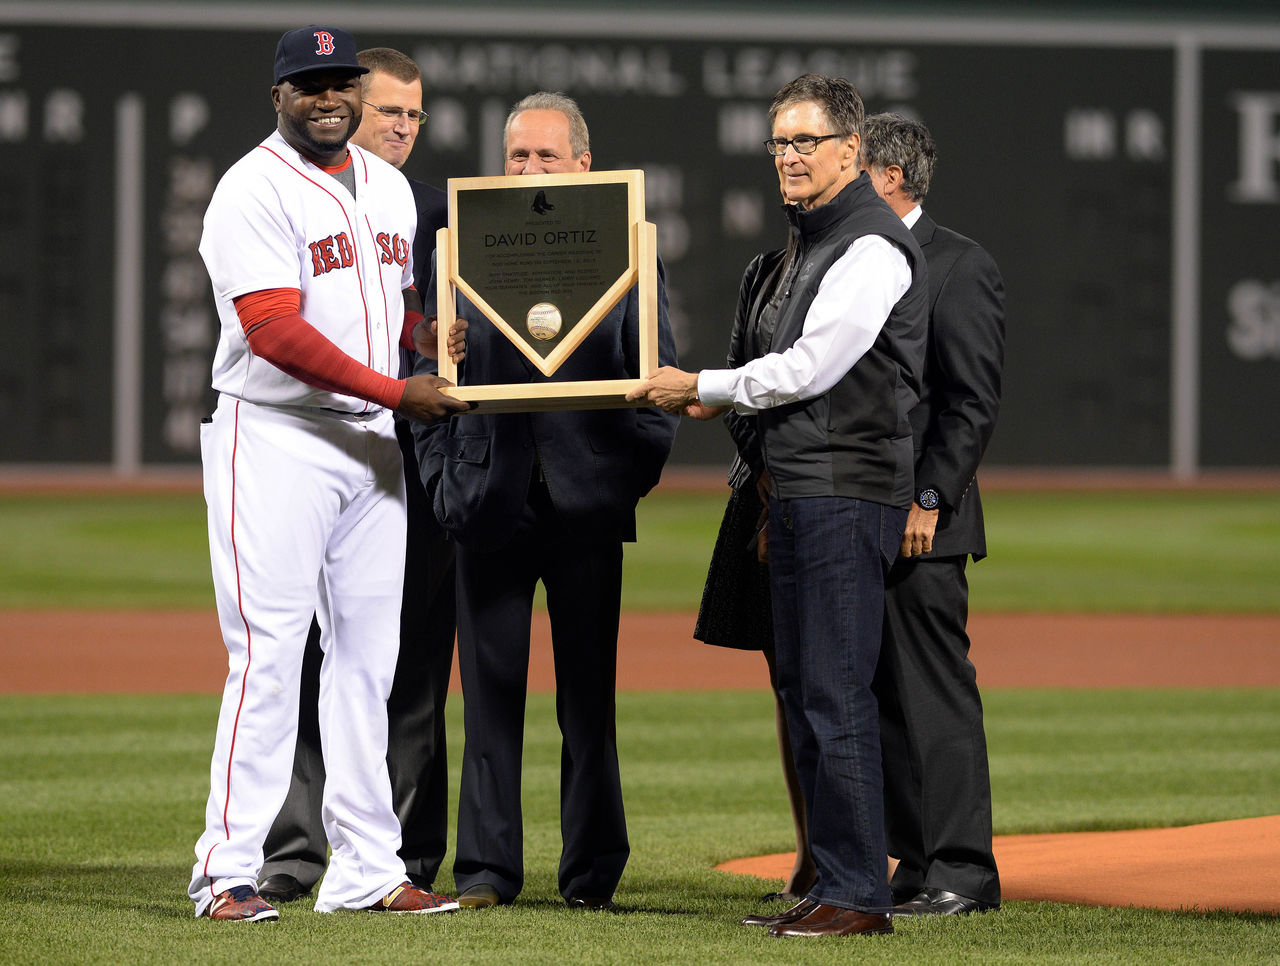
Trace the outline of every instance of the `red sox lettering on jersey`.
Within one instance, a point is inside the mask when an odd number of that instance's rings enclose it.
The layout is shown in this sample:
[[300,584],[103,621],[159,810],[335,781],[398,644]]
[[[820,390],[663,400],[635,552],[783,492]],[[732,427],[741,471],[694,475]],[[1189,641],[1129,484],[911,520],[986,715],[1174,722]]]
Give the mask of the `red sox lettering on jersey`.
[[404,266],[408,264],[410,245],[409,241],[398,234],[390,235],[385,232],[377,234],[376,241],[381,253],[381,259],[384,264],[397,264]]
[[[351,240],[343,231],[309,244],[313,267],[313,277],[337,269],[351,267],[354,263],[354,255]],[[385,265],[408,266],[410,244],[398,234],[382,232],[374,237],[380,253],[380,261]]]
[[311,252],[314,277],[336,269],[351,267],[354,263],[354,253],[350,239],[345,232],[339,232],[320,241],[310,243],[309,248]]

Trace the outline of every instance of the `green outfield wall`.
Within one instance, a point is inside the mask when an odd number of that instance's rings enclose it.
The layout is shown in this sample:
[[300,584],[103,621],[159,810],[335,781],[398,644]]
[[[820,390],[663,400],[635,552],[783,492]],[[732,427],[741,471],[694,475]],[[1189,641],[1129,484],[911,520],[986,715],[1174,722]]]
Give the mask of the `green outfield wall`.
[[[364,3],[339,8],[362,46],[391,45],[411,52],[423,70],[428,120],[405,174],[434,183],[499,171],[501,124],[510,103],[536,88],[564,89],[580,101],[592,130],[594,167],[644,170],[648,218],[656,223],[682,362],[688,368],[716,366],[723,360],[739,277],[751,255],[783,243],[775,171],[762,148],[768,99],[781,84],[807,70],[846,75],[860,88],[870,111],[897,109],[926,121],[940,145],[938,169],[926,206],[936,220],[980,241],[999,262],[1008,290],[1008,347],[1003,413],[987,462],[1011,466],[1138,466],[1191,476],[1203,468],[1280,466],[1280,18],[1269,4],[982,5],[732,4],[494,4]],[[218,324],[197,246],[204,207],[222,171],[271,131],[270,66],[278,34],[313,17],[308,6],[282,3],[47,3],[0,3],[0,464],[104,464],[123,472],[198,461],[198,422],[212,402],[207,383]],[[673,459],[682,464],[727,464],[731,445],[719,425],[684,425]]]

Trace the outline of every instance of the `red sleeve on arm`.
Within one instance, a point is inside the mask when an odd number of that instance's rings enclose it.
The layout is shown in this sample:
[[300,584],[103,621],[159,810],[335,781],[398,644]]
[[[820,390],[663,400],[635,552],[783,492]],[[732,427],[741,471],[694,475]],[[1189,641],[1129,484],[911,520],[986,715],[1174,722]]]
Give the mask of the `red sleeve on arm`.
[[249,293],[234,299],[233,303],[247,336],[259,326],[276,318],[291,315],[299,315],[301,294],[299,289],[270,289]]
[[424,320],[422,300],[414,285],[411,285],[403,291],[404,301],[404,318],[400,342],[400,346],[410,352],[414,352],[416,348],[413,341],[412,335],[417,322]]
[[288,374],[316,388],[353,396],[393,409],[400,404],[406,382],[377,373],[346,354],[300,316],[300,291],[290,289],[274,289],[250,293],[235,299],[234,304],[253,351]]
[[417,323],[425,320],[425,316],[421,313],[406,309],[405,311],[404,322],[400,342],[401,347],[410,351],[415,351],[415,346],[412,338],[412,334]]

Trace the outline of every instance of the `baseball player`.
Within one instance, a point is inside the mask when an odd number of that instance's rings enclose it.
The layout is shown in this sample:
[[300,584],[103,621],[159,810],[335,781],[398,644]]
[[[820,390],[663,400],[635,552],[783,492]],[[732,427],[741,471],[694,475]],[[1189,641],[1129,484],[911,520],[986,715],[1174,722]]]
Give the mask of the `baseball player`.
[[410,247],[417,225],[409,184],[391,165],[347,142],[361,120],[361,74],[353,36],[335,27],[308,26],[285,33],[276,50],[272,96],[279,128],[223,175],[206,214],[200,250],[210,275],[222,325],[212,380],[220,395],[215,414],[202,425],[201,442],[215,596],[229,664],[212,759],[210,794],[189,890],[197,916],[240,922],[275,920],[278,912],[256,894],[264,839],[288,789],[298,717],[300,667],[312,613],[323,628],[319,715],[327,774],[322,819],[333,855],[314,908],[428,912],[456,909],[455,901],[412,886],[399,856],[400,829],[392,807],[386,762],[387,702],[395,667],[405,544],[405,489],[392,412],[427,422],[467,406],[440,393],[436,376],[391,377],[401,343],[427,349],[432,341],[413,300]]
[[[408,517],[404,589],[401,606],[400,649],[388,705],[388,763],[394,807],[401,824],[401,854],[411,882],[429,890],[448,848],[448,776],[444,714],[453,657],[455,631],[454,544],[436,521],[419,476],[410,421],[396,417],[396,430],[404,459]],[[317,710],[321,658],[319,626],[313,621],[304,652],[298,739],[289,794],[265,841],[259,895],[276,906],[310,894],[326,869],[328,854],[322,819],[322,797],[325,779]],[[382,47],[359,51],[356,58],[371,71],[362,78],[363,117],[350,141],[402,170],[412,152],[423,120],[421,75],[417,63],[399,50]],[[409,178],[417,209],[417,231],[412,249],[416,290],[425,292],[432,268],[437,230],[447,224],[447,194],[440,189]],[[401,350],[401,373],[412,372],[417,353]]]

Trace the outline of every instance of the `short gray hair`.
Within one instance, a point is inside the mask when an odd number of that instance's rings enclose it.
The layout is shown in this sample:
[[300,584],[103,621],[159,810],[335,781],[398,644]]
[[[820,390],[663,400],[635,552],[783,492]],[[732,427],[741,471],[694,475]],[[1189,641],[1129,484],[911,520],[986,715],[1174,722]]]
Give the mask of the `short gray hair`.
[[508,140],[510,128],[516,116],[526,111],[535,110],[555,111],[564,115],[569,120],[570,136],[570,148],[575,160],[581,157],[589,150],[589,134],[585,120],[576,102],[565,94],[558,92],[539,91],[524,97],[511,108],[504,125],[503,140],[504,148]]
[[908,197],[916,203],[923,202],[928,191],[937,156],[936,144],[925,125],[900,114],[891,112],[872,115],[865,119],[861,150],[861,163],[864,168],[873,168],[882,171],[893,164],[903,171],[902,187]]

